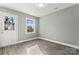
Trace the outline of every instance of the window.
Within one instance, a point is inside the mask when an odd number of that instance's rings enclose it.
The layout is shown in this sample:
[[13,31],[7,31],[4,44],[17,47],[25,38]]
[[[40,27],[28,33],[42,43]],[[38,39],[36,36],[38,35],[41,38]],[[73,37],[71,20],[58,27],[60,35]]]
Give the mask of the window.
[[35,20],[34,19],[26,18],[26,33],[35,33]]
[[4,23],[4,30],[14,30],[15,28],[14,29],[15,22],[14,21],[14,17],[9,16],[5,16]]

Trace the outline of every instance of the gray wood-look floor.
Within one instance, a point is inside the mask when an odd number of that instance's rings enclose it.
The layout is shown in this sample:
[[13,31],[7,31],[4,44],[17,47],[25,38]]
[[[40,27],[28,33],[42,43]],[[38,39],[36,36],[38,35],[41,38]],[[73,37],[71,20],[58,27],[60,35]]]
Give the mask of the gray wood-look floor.
[[1,48],[0,49],[0,55],[27,55],[27,48],[33,46],[37,44],[40,48],[40,49],[44,55],[78,55],[79,54],[79,50],[74,48],[69,47],[58,44],[50,42],[44,40],[38,39],[30,41],[17,44],[5,47]]

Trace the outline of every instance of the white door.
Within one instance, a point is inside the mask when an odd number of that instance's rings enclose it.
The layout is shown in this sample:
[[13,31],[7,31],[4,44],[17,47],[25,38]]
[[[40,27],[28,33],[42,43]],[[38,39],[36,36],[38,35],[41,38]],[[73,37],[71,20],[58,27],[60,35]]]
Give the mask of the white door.
[[[0,46],[5,46],[9,45],[14,44],[17,42],[18,38],[18,16],[16,15],[11,14],[3,12],[0,12],[0,20],[1,26],[0,24],[1,28],[0,35],[1,38],[0,39],[1,45]],[[8,21],[5,20],[8,19]],[[9,20],[12,19],[14,20]],[[12,26],[12,24],[13,24],[13,25]]]

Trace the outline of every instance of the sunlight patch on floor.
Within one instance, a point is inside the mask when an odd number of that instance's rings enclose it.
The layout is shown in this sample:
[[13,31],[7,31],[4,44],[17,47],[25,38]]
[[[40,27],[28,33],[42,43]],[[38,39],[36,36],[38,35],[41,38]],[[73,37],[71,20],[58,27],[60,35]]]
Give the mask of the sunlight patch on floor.
[[38,45],[34,45],[34,46],[27,48],[27,55],[43,55],[43,54],[40,49]]

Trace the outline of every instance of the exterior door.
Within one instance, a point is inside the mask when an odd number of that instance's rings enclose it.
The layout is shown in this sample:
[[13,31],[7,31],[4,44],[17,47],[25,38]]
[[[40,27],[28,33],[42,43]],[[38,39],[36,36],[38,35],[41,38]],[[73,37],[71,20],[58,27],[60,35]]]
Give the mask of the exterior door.
[[1,26],[0,24],[1,29],[0,31],[0,35],[1,39],[0,37],[1,46],[0,44],[1,48],[3,46],[12,45],[10,44],[15,44],[17,42],[18,38],[18,16],[16,15],[3,12],[0,12],[0,20]]

